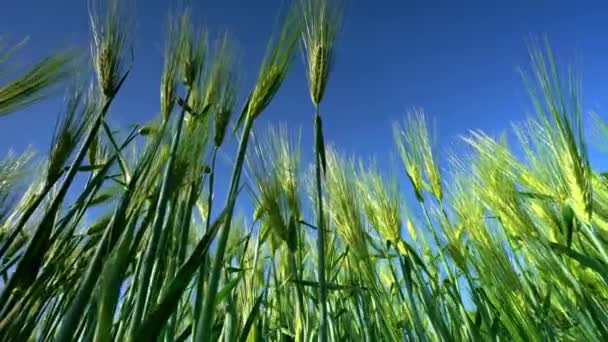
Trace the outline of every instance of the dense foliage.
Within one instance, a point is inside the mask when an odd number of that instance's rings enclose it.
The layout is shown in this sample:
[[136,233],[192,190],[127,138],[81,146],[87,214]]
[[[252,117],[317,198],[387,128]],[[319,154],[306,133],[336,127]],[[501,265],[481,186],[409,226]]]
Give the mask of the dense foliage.
[[[91,55],[94,83],[68,86],[65,110],[57,125],[50,150],[44,158],[34,158],[33,152],[10,153],[0,161],[0,341],[52,340],[205,341],[312,340],[473,341],[608,341],[608,177],[590,167],[583,131],[579,84],[575,76],[562,77],[549,50],[531,49],[533,71],[523,75],[537,115],[514,128],[521,152],[513,153],[504,139],[473,131],[464,138],[470,153],[449,155],[441,165],[423,111],[413,111],[393,127],[397,152],[401,154],[405,177],[390,177],[373,163],[342,155],[325,144],[321,107],[333,64],[333,44],[340,29],[341,3],[329,0],[300,0],[284,14],[281,26],[270,42],[257,78],[239,112],[235,51],[228,34],[209,41],[206,30],[196,26],[189,11],[170,17],[160,88],[160,114],[144,125],[122,133],[111,130],[108,119],[123,82],[129,82],[131,33],[123,2],[109,0],[91,10],[92,44]],[[277,94],[298,52],[303,54],[309,83],[315,158],[309,167],[300,160],[299,139],[281,125],[252,133],[256,122]],[[27,70],[1,74],[0,115],[9,115],[64,86],[71,75],[86,73],[70,51],[52,55]],[[217,155],[236,134],[240,135],[228,189],[219,189],[215,181]],[[249,217],[235,215],[235,208],[250,195],[256,207]],[[0,50],[0,66],[6,67],[14,48]],[[608,133],[607,126],[595,115],[595,126]],[[400,193],[409,186],[412,195]]]

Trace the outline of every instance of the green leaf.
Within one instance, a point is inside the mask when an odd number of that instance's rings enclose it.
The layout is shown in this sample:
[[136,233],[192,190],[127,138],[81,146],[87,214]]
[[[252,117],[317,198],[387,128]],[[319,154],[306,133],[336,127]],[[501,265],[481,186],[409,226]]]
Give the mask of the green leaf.
[[605,264],[598,260],[588,256],[582,254],[568,247],[560,245],[556,243],[549,243],[551,248],[556,251],[562,254],[566,255],[575,260],[579,262],[581,265],[586,267],[595,271],[608,283],[608,268]]
[[22,108],[32,104],[48,96],[52,91],[54,86],[64,80],[75,72],[73,61],[75,60],[74,55],[71,51],[65,51],[47,57],[32,67],[24,73],[6,84],[0,86],[0,117],[7,115]]
[[237,132],[244,123],[248,113],[249,104],[251,99],[252,94],[249,94],[245,103],[243,106],[241,113],[238,119],[234,128],[234,134],[238,133]]
[[240,342],[246,342],[249,336],[249,333],[258,316],[259,316],[260,310],[259,310],[262,300],[264,296],[264,291],[258,295],[250,312],[249,313],[241,331],[238,340]]
[[564,231],[566,235],[566,244],[568,248],[570,248],[575,227],[576,223],[576,217],[574,212],[570,205],[566,204],[562,207],[563,232]]
[[315,120],[314,124],[316,132],[315,136],[317,137],[315,142],[317,151],[318,151],[321,164],[323,172],[324,173],[326,172],[327,164],[326,154],[322,126],[322,122],[321,117],[317,114],[315,116]]
[[104,164],[98,164],[96,165],[82,165],[77,168],[78,171],[84,172],[88,172],[101,169],[106,165]]
[[106,261],[102,272],[98,311],[97,323],[95,335],[95,342],[101,342],[111,340],[112,324],[115,310],[118,303],[120,288],[123,278],[125,272],[129,263],[129,253],[133,236],[133,230],[137,220],[132,220],[123,234],[119,242],[112,252],[110,256]]
[[222,302],[226,297],[238,284],[242,277],[242,273],[240,273],[237,277],[231,280],[217,293],[216,300],[216,304]]
[[531,199],[542,200],[552,200],[554,199],[552,196],[539,193],[520,191],[519,190],[518,194],[523,197]]

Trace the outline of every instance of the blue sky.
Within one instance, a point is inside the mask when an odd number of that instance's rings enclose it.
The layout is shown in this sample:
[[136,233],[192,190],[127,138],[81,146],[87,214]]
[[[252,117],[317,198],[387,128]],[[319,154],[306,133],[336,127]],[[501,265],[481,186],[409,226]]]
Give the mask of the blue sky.
[[[423,108],[437,124],[441,151],[450,147],[459,135],[470,129],[482,129],[494,134],[509,128],[509,122],[523,119],[530,107],[516,68],[528,66],[527,43],[531,37],[548,36],[562,65],[576,60],[582,75],[585,110],[596,110],[602,115],[608,107],[608,97],[604,81],[608,79],[608,4],[603,1],[510,1],[498,6],[496,1],[460,1],[350,0],[343,32],[337,44],[336,63],[322,108],[326,138],[344,151],[366,157],[376,156],[382,162],[393,149],[391,123],[402,118],[407,110],[416,107]],[[30,41],[19,55],[18,63],[25,64],[51,51],[68,46],[89,49],[86,0],[21,0],[6,2],[0,14],[0,34],[11,43],[28,36]],[[158,95],[166,14],[172,2],[157,0],[136,1],[135,66],[110,115],[113,124],[125,126],[134,122],[145,122],[158,112]],[[241,84],[244,93],[252,86],[268,38],[274,26],[282,0],[194,1],[194,17],[207,25],[213,34],[222,29],[229,29],[237,40],[240,54]],[[0,145],[4,151],[11,147],[19,151],[30,145],[45,152],[61,105],[60,99],[53,99],[36,105],[12,116],[0,118]],[[311,111],[302,62],[300,57],[275,100],[256,126],[261,128],[268,123],[284,122],[294,129],[302,126],[302,144],[305,152],[311,150]]]

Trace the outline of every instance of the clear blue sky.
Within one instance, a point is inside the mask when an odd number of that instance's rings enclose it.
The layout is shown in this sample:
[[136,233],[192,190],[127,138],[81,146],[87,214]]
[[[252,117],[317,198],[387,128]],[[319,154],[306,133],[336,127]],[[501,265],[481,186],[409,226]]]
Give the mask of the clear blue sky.
[[[558,62],[565,63],[577,60],[582,72],[585,110],[596,110],[601,114],[608,112],[608,94],[604,85],[608,77],[608,4],[604,1],[512,1],[465,1],[350,0],[343,33],[338,42],[335,68],[330,81],[322,111],[327,139],[346,151],[363,156],[377,155],[381,162],[392,149],[391,122],[401,119],[408,108],[421,107],[437,122],[440,148],[448,148],[458,135],[477,128],[496,133],[509,127],[509,122],[522,119],[530,108],[516,68],[528,65],[527,41],[531,37],[541,37],[546,33],[555,49]],[[30,35],[29,43],[19,56],[23,64],[60,47],[71,46],[89,49],[86,0],[6,0],[0,12],[0,35],[13,42]],[[171,1],[140,0],[136,2],[135,68],[110,116],[113,123],[121,125],[146,121],[158,112],[159,81],[162,61],[163,31]],[[233,32],[239,46],[243,91],[251,87],[269,35],[273,29],[282,0],[208,0],[194,2],[194,14],[214,32],[226,28]],[[61,101],[51,99],[20,113],[0,119],[0,154],[12,147],[20,151],[29,144],[46,151]],[[281,121],[293,128],[302,127],[304,151],[311,150],[311,107],[308,97],[302,60],[298,59],[286,83],[258,125]]]

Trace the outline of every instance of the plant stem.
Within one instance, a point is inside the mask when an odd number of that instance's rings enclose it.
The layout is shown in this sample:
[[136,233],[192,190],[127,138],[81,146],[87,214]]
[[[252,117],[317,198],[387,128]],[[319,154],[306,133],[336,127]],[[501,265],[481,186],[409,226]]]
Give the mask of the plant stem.
[[128,170],[127,164],[122,155],[121,150],[115,140],[113,135],[110,129],[105,120],[102,124],[104,130],[109,140],[116,152],[118,156],[119,166],[123,174],[123,179],[125,184],[128,184],[130,179],[130,174]]
[[315,169],[317,208],[317,233],[318,265],[319,299],[319,303],[321,315],[319,326],[319,342],[327,342],[327,289],[325,279],[325,255],[324,251],[325,243],[324,215],[323,210],[322,192],[321,153],[325,153],[320,149],[324,149],[321,121],[319,114],[319,106],[315,104],[314,123]]
[[[207,202],[207,211],[205,219],[205,231],[206,233],[209,229],[211,218],[213,200],[215,168],[216,164],[217,155],[219,147],[215,146],[213,153],[211,167],[211,171],[209,176],[209,180]],[[205,269],[206,263],[201,263],[200,267],[199,267],[195,298],[195,309],[194,316],[198,320],[201,312],[204,298],[203,294],[204,284],[204,279]],[[196,336],[197,330],[197,324],[192,325],[192,336]]]
[[[172,141],[170,154],[165,168],[156,211],[152,226],[152,233],[150,241],[144,257],[144,261],[141,276],[138,281],[137,296],[135,303],[135,310],[132,319],[132,333],[135,333],[144,313],[144,309],[147,307],[148,297],[149,280],[153,269],[164,222],[169,196],[172,189],[171,176],[178,148],[186,109],[182,108],[178,117],[177,126]],[[184,102],[187,103],[192,90],[188,89]]]
[[299,275],[298,268],[296,260],[296,253],[289,251],[289,265],[291,269],[293,277],[295,281],[294,287],[296,291],[296,315],[295,317],[297,330],[296,331],[297,340],[305,340],[303,333],[305,331],[306,321],[305,305],[301,283],[299,281],[301,280]]
[[245,121],[238,150],[231,177],[230,188],[226,202],[226,217],[218,242],[216,256],[212,263],[211,274],[205,297],[201,315],[197,324],[195,341],[211,341],[211,328],[213,323],[215,304],[215,299],[218,289],[219,281],[223,259],[229,235],[234,208],[239,187],[240,177],[245,156],[249,137],[253,124],[254,118],[248,115]]

